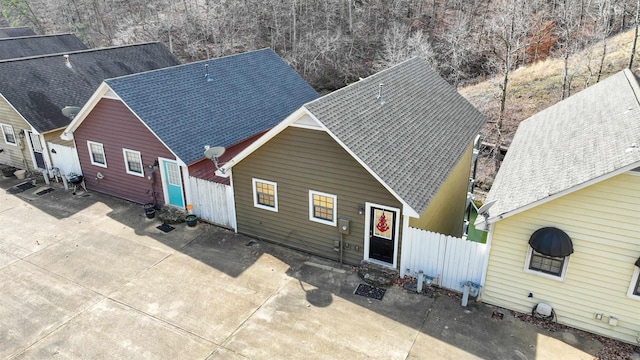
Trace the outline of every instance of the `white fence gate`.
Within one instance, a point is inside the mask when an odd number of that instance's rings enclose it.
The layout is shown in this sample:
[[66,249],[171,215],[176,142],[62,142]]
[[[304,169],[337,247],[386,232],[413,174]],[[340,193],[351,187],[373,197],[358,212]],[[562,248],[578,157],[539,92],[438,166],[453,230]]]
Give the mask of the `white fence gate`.
[[51,159],[53,163],[52,166],[59,169],[61,175],[78,174],[82,174],[80,164],[76,150],[74,147],[67,146],[50,142],[47,143],[49,148]]
[[435,278],[434,283],[442,287],[457,291],[462,291],[461,282],[471,281],[480,285],[485,260],[488,255],[488,249],[486,244],[475,242],[409,227],[407,231],[403,234],[401,263],[400,268],[400,276],[414,276],[421,270],[427,275]]
[[236,230],[235,215],[235,207],[233,193],[231,186],[226,185],[192,177],[189,177],[192,196],[193,213],[203,220]]

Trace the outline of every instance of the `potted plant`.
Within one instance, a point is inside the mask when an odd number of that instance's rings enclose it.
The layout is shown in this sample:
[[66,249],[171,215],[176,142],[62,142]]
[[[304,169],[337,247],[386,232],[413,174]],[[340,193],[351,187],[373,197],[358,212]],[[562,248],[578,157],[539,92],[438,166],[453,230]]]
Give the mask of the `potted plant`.
[[187,226],[192,227],[196,226],[197,222],[197,218],[198,219],[196,215],[190,214],[185,217],[185,221],[187,225]]
[[147,218],[151,219],[155,217],[156,210],[155,208],[155,204],[151,203],[147,203],[143,205],[143,209]]

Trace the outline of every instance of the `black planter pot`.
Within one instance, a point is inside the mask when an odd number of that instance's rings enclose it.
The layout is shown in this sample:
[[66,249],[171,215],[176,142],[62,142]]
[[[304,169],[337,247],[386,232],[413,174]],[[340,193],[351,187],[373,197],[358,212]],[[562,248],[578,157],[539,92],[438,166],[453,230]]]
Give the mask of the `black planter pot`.
[[155,217],[156,210],[153,208],[148,208],[150,209],[145,209],[145,214],[147,218],[151,219]]
[[197,222],[197,216],[195,215],[188,215],[185,217],[185,221],[187,225],[187,226],[192,227],[196,226]]
[[153,203],[146,203],[142,205],[142,206],[145,211],[149,209],[155,209],[155,204]]

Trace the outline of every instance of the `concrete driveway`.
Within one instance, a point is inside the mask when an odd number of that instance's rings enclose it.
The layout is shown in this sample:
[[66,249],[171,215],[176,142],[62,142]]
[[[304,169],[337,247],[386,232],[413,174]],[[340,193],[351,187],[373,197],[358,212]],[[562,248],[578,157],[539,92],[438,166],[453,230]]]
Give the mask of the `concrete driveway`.
[[[548,332],[519,321],[506,312],[502,320],[492,318],[495,308],[472,302],[468,308],[461,308],[459,297],[438,293],[426,296],[408,292],[397,286],[389,288],[381,301],[353,294],[356,286],[362,282],[351,268],[259,241],[250,243],[250,239],[210,225],[200,224],[193,229],[179,223],[169,234],[157,230],[160,221],[145,219],[141,206],[95,193],[73,195],[59,184],[53,184],[54,191],[40,196],[35,194],[44,188],[39,186],[16,195],[0,192],[0,358],[21,359],[303,359],[474,359],[591,359],[602,345],[578,333]],[[15,178],[0,178],[0,187],[6,189],[18,183]]]

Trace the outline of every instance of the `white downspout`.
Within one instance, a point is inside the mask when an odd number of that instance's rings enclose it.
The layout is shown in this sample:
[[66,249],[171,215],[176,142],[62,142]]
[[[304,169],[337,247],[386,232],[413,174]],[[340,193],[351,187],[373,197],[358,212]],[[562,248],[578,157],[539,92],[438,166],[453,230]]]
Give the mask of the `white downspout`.
[[482,301],[483,289],[485,289],[485,283],[487,274],[490,252],[492,243],[492,239],[495,226],[495,224],[488,224],[489,230],[487,235],[486,248],[486,253],[483,266],[482,275],[480,283],[480,291],[477,297],[477,301]]

